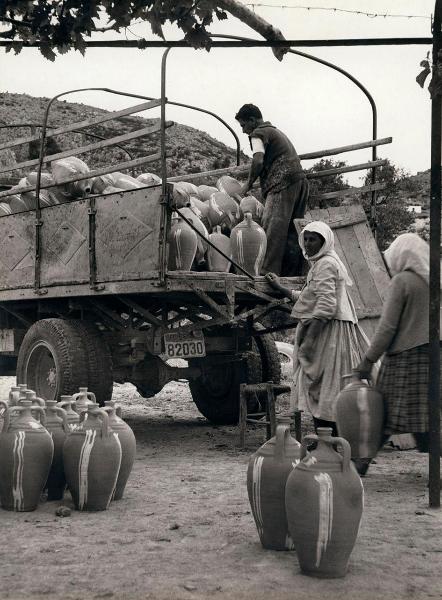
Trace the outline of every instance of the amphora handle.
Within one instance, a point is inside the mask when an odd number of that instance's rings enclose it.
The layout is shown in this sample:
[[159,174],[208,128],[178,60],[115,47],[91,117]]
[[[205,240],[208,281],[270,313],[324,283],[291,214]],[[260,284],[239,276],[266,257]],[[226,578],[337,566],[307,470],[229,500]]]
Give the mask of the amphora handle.
[[351,448],[349,442],[343,438],[339,437],[335,437],[330,435],[322,437],[315,434],[311,434],[304,436],[301,446],[301,454],[300,461],[307,455],[307,448],[308,442],[322,441],[333,446],[341,446],[342,451],[337,450],[338,453],[342,455],[343,459],[342,466],[342,472],[346,471],[350,469],[351,453]]

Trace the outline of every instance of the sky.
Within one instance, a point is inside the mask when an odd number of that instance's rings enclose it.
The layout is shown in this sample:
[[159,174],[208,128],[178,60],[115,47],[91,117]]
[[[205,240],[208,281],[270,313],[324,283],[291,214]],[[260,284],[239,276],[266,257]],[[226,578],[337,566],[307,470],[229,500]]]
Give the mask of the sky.
[[[245,102],[253,102],[261,108],[264,117],[285,132],[301,154],[370,140],[372,136],[372,113],[368,100],[352,82],[337,72],[299,56],[287,55],[280,64],[268,48],[195,50],[190,49],[171,49],[167,71],[167,95],[170,100],[203,107],[218,114],[234,128],[240,138],[242,148],[248,153],[248,141],[233,116]],[[393,143],[379,148],[377,153],[411,174],[430,168],[430,127],[431,103],[428,91],[419,87],[414,79],[421,69],[419,65],[432,45],[297,48],[301,51],[334,63],[358,79],[369,91],[376,102],[378,114],[378,138],[393,136]],[[25,49],[17,56],[0,49],[0,91],[49,97],[71,89],[89,87],[105,87],[153,97],[160,97],[160,74],[162,49],[88,49],[84,58],[79,52],[71,52],[52,63],[44,58],[34,49]],[[404,37],[431,37],[431,15],[434,9],[434,0],[262,0],[255,3],[273,6],[254,6],[256,12],[282,31],[287,39],[318,39]],[[232,135],[212,117],[193,111],[168,107],[167,118],[206,131],[230,146],[234,145]],[[67,100],[116,110],[138,103],[130,99],[100,92],[66,95]],[[245,25],[232,17],[225,21],[214,21],[210,32],[261,38]],[[371,149],[338,155],[336,159],[355,164],[371,160]],[[155,39],[145,23],[133,25],[125,34],[129,40],[138,36]],[[362,185],[363,171],[346,176],[351,185]],[[167,39],[181,39],[181,31],[168,26],[165,31]],[[408,17],[371,17],[343,11],[359,11]],[[149,118],[159,116],[159,109],[142,114]],[[303,161],[305,169],[312,165],[312,161]],[[111,33],[107,38],[116,39],[119,34]],[[17,121],[27,119],[22,115],[17,115]]]

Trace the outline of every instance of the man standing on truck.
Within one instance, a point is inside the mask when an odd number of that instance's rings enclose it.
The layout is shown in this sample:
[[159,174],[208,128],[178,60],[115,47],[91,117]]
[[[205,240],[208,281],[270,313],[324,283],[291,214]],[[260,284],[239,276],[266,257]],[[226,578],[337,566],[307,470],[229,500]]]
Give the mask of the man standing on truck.
[[235,116],[244,133],[248,134],[253,155],[247,182],[243,186],[242,193],[245,197],[259,176],[263,199],[265,203],[262,224],[267,236],[267,250],[262,270],[263,274],[272,272],[278,275],[292,276],[301,275],[303,259],[298,242],[298,237],[292,219],[304,217],[309,190],[308,182],[302,168],[297,152],[287,136],[268,121],[264,121],[260,109],[253,104],[244,104]]

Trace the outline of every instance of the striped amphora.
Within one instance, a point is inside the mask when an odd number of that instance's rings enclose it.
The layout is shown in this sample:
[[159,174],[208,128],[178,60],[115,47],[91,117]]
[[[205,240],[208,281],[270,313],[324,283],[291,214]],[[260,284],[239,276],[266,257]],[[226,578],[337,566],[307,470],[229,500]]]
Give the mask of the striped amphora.
[[[54,446],[52,438],[44,426],[44,409],[40,407],[34,407],[31,400],[20,400],[20,406],[8,407],[5,413],[3,430],[0,435],[0,501],[3,509],[20,512],[35,510],[39,502],[41,493],[47,480],[53,458]],[[32,416],[32,412],[40,412],[40,422]]]
[[[343,438],[331,436],[332,428],[317,428],[317,435],[308,435],[303,438],[300,463],[290,473],[287,481],[285,499],[289,530],[294,544],[302,574],[324,578],[335,578],[345,576],[350,556],[356,541],[363,509],[363,488],[361,480],[351,460],[350,444]],[[317,445],[314,449],[307,449],[312,443]]]
[[[263,262],[265,258],[267,246],[267,239],[266,234],[263,228],[253,221],[251,212],[247,212],[244,216],[244,220],[234,227],[230,234],[232,259],[252,276],[259,276]],[[235,271],[240,274],[243,273],[238,269]]]
[[288,476],[300,459],[300,444],[291,436],[290,431],[291,417],[278,416],[275,436],[270,439],[253,454],[249,461],[247,476],[248,494],[253,515],[262,546],[267,549],[278,550],[293,550],[293,544],[288,528],[285,506],[285,487]]
[[67,435],[63,448],[63,459],[66,481],[76,509],[84,511],[100,511],[108,508],[115,490],[122,457],[122,450],[118,435],[111,429],[108,414],[96,405],[89,405],[86,412],[82,412],[79,425]]

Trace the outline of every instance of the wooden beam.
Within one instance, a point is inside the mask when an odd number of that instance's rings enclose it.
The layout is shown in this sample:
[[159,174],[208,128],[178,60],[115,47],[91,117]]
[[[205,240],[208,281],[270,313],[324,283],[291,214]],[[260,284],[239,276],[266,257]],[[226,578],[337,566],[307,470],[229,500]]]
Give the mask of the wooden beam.
[[377,183],[357,188],[353,187],[348,188],[331,192],[324,193],[317,196],[316,198],[323,200],[344,197],[348,196],[352,196],[377,190],[377,191],[385,189],[388,186],[384,183]]
[[[236,177],[240,179],[246,177],[249,171],[250,165],[240,165],[197,173],[171,177],[167,178],[169,182],[180,181],[187,181],[189,182],[201,179],[202,180],[212,177],[219,177],[228,174]],[[371,168],[375,166],[381,166],[387,164],[385,159],[380,161],[373,161],[369,163],[365,163],[351,167],[342,167],[341,170],[333,169],[311,173],[307,173],[307,178],[316,178],[335,174],[345,172],[360,170],[367,168]],[[310,153],[310,155],[317,155],[317,157],[334,154],[344,150],[340,150],[340,148],[351,148],[348,146],[344,147],[336,148],[325,150],[315,153]],[[360,147],[370,147],[370,142],[363,142]],[[302,154],[298,156],[302,160],[309,155]],[[390,140],[393,138],[385,138],[384,139]]]
[[[110,138],[91,144],[74,148],[55,154],[44,157],[43,164],[71,156],[73,156],[92,151],[117,144],[151,134],[160,131],[161,127],[159,124],[153,126],[144,128],[118,136]],[[0,174],[40,164],[39,163],[39,159],[34,159],[0,169]],[[167,128],[171,127],[174,123],[173,121],[166,121],[165,126]]]
[[324,150],[321,150],[309,153],[302,154],[298,155],[301,160],[313,159],[357,150],[392,143],[392,137],[389,137],[376,140],[372,140],[355,144],[338,147]]
[[380,166],[387,165],[388,161],[384,159],[382,160],[378,160],[344,167],[336,168],[320,171],[305,174],[308,179],[314,179],[347,172],[352,172],[360,170],[369,169]]
[[[65,133],[80,129],[112,120],[125,116],[144,111],[161,105],[161,100],[154,100],[149,102],[145,102],[123,110],[110,112],[94,119],[89,119],[53,130],[48,135],[48,137],[52,137],[56,135]],[[22,144],[41,140],[41,136],[37,135],[20,138],[12,142],[0,144],[0,150],[14,147]]]

